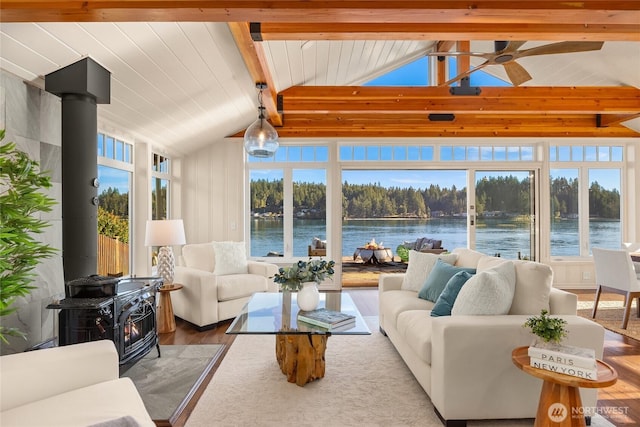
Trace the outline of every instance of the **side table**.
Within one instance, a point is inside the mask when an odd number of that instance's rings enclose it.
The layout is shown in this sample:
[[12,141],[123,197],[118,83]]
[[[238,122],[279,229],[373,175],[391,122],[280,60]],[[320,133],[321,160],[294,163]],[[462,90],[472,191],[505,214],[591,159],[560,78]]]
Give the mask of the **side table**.
[[180,284],[174,283],[173,284],[161,286],[158,290],[160,294],[157,312],[158,314],[158,318],[157,333],[168,333],[176,331],[176,326],[170,293],[170,292],[182,289],[184,285]]
[[[585,415],[582,410],[582,403],[579,388],[602,388],[615,384],[618,376],[616,370],[601,360],[597,360],[597,380],[590,380],[549,371],[530,366],[530,359],[528,355],[528,346],[515,348],[512,352],[512,361],[520,369],[528,374],[544,380],[540,396],[534,427],[586,427]],[[574,414],[573,408],[578,408]]]

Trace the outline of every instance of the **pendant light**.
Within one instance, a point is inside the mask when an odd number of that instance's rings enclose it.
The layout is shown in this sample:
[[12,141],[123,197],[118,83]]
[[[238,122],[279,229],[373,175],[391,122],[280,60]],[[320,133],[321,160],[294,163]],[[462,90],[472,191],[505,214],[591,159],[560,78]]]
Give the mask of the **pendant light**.
[[246,152],[250,155],[255,157],[266,158],[274,156],[276,151],[279,147],[277,130],[265,119],[265,108],[263,104],[263,90],[268,86],[264,83],[257,83],[255,88],[259,89],[258,99],[259,105],[259,118],[247,128],[244,135],[244,145]]

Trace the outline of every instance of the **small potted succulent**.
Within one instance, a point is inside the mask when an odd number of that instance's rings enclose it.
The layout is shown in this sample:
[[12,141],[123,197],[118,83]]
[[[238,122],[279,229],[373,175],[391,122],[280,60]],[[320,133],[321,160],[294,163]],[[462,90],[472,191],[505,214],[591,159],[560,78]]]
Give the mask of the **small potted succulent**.
[[563,319],[550,317],[548,311],[543,309],[539,316],[535,316],[527,319],[523,327],[528,327],[531,331],[538,339],[536,346],[543,346],[551,344],[560,344],[562,340],[568,334],[564,326],[568,323]]

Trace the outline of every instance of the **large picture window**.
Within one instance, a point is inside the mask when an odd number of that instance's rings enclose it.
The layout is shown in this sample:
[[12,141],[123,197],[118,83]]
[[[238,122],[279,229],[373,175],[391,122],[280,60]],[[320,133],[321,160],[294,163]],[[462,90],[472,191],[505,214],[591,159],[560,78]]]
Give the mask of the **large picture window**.
[[[445,248],[468,247],[492,255],[537,260],[543,253],[553,257],[588,257],[593,246],[620,248],[622,219],[624,151],[622,146],[568,144],[560,146],[549,145],[548,157],[544,155],[545,143],[460,144],[440,143],[429,141],[413,141],[408,145],[387,143],[329,143],[325,146],[282,146],[273,159],[248,159],[248,178],[251,210],[248,232],[252,257],[278,256],[300,258],[308,256],[308,247],[314,239],[326,241],[333,258],[353,257],[354,251],[374,239],[395,252],[398,245],[424,237],[440,239]],[[540,188],[540,173],[549,170],[549,188]],[[548,216],[550,221],[537,221],[540,215]]]

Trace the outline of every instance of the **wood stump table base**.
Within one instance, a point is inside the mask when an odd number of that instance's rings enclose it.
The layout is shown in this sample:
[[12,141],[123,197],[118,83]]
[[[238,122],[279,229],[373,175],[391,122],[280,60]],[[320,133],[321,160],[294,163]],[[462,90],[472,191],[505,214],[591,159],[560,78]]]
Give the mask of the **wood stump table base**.
[[276,335],[276,358],[283,374],[287,375],[287,381],[302,386],[310,382],[324,377],[325,371],[325,353],[328,335],[302,334],[285,334],[283,335]]

